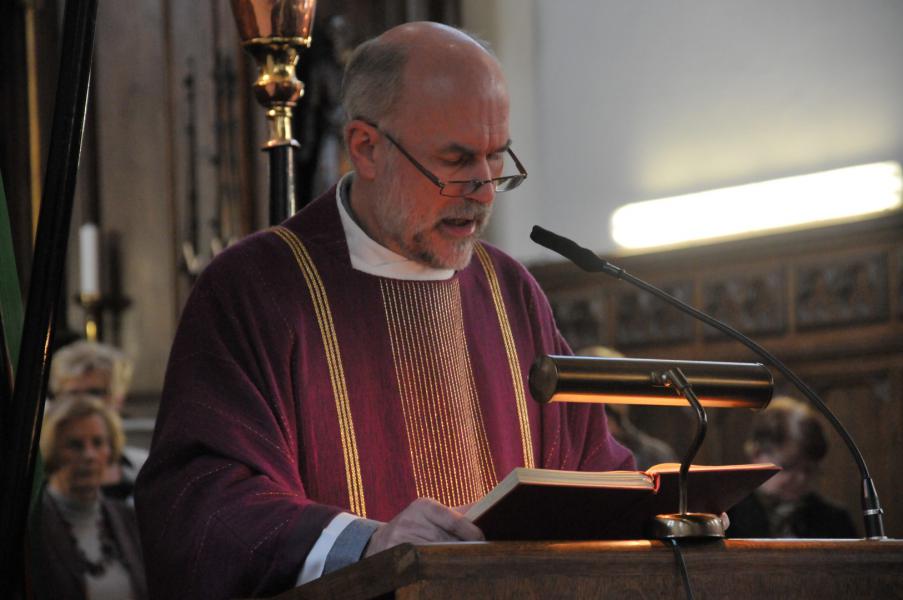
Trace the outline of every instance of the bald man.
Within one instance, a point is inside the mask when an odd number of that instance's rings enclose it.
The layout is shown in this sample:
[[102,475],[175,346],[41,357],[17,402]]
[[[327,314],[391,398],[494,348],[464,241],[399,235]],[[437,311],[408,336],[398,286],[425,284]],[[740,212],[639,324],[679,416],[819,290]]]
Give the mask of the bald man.
[[527,175],[513,151],[508,126],[509,96],[499,63],[485,47],[461,31],[433,23],[411,23],[393,29],[359,47],[349,62],[343,83],[344,137],[354,169],[324,195],[282,225],[254,235],[222,253],[201,276],[184,311],[170,359],[151,456],[138,481],[137,503],[152,594],[157,597],[230,597],[274,594],[400,543],[483,539],[480,531],[459,509],[481,497],[516,466],[601,470],[633,467],[631,454],[611,439],[601,409],[538,405],[529,396],[526,383],[529,366],[537,354],[570,352],[555,327],[547,300],[524,267],[479,238],[488,221],[496,194],[515,188]]

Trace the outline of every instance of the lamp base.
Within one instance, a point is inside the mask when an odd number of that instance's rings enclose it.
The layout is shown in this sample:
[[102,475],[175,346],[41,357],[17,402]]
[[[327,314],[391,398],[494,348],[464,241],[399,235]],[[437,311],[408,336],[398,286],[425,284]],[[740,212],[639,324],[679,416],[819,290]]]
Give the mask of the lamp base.
[[718,515],[706,513],[667,514],[657,515],[647,528],[650,537],[658,539],[685,538],[725,538],[723,523]]

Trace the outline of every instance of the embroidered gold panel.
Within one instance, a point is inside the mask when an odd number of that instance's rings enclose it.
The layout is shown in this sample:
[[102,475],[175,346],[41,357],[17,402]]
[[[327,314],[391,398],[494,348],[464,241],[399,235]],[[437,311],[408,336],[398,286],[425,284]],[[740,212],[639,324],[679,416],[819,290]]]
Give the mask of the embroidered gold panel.
[[449,506],[471,503],[486,494],[497,482],[477,394],[471,362],[466,343],[459,283],[455,280],[431,283],[393,280],[383,280],[381,286],[393,356],[418,496],[431,497]]

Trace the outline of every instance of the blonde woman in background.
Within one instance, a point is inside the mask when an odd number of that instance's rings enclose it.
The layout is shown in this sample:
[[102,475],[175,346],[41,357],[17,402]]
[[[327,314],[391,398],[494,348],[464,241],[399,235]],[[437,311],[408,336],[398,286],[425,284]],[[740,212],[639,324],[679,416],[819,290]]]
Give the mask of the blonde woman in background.
[[[55,401],[73,395],[90,395],[100,399],[117,414],[121,416],[131,382],[134,367],[132,362],[124,353],[112,346],[96,342],[78,341],[65,346],[55,352],[51,364],[49,383],[50,394]],[[131,504],[135,478],[149,455],[146,449],[125,445],[122,450],[120,459],[111,465],[104,474],[104,493],[109,496],[124,500]]]
[[147,597],[147,587],[136,520],[132,509],[123,503],[103,496],[101,486],[106,468],[118,460],[123,444],[123,434],[119,417],[99,400],[88,396],[69,396],[55,402],[46,414],[40,442],[48,482],[42,496],[38,530],[34,543],[31,576],[35,597],[40,599],[61,598],[79,600],[118,599],[143,599]]

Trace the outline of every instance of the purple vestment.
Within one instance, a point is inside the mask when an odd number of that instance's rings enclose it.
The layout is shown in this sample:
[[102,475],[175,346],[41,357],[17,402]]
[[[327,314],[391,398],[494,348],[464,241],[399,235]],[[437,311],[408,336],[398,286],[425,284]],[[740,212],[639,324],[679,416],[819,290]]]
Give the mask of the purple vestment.
[[226,597],[274,594],[292,587],[308,552],[330,520],[341,510],[387,521],[418,496],[430,496],[450,505],[473,502],[518,465],[590,471],[633,467],[632,455],[610,438],[601,406],[537,405],[526,386],[529,367],[537,353],[570,353],[554,325],[548,301],[522,265],[487,244],[480,244],[470,265],[447,281],[404,281],[381,278],[352,269],[333,189],[280,227],[255,234],[223,252],[201,275],[185,308],[171,354],[150,458],[139,476],[136,499],[152,597]]

